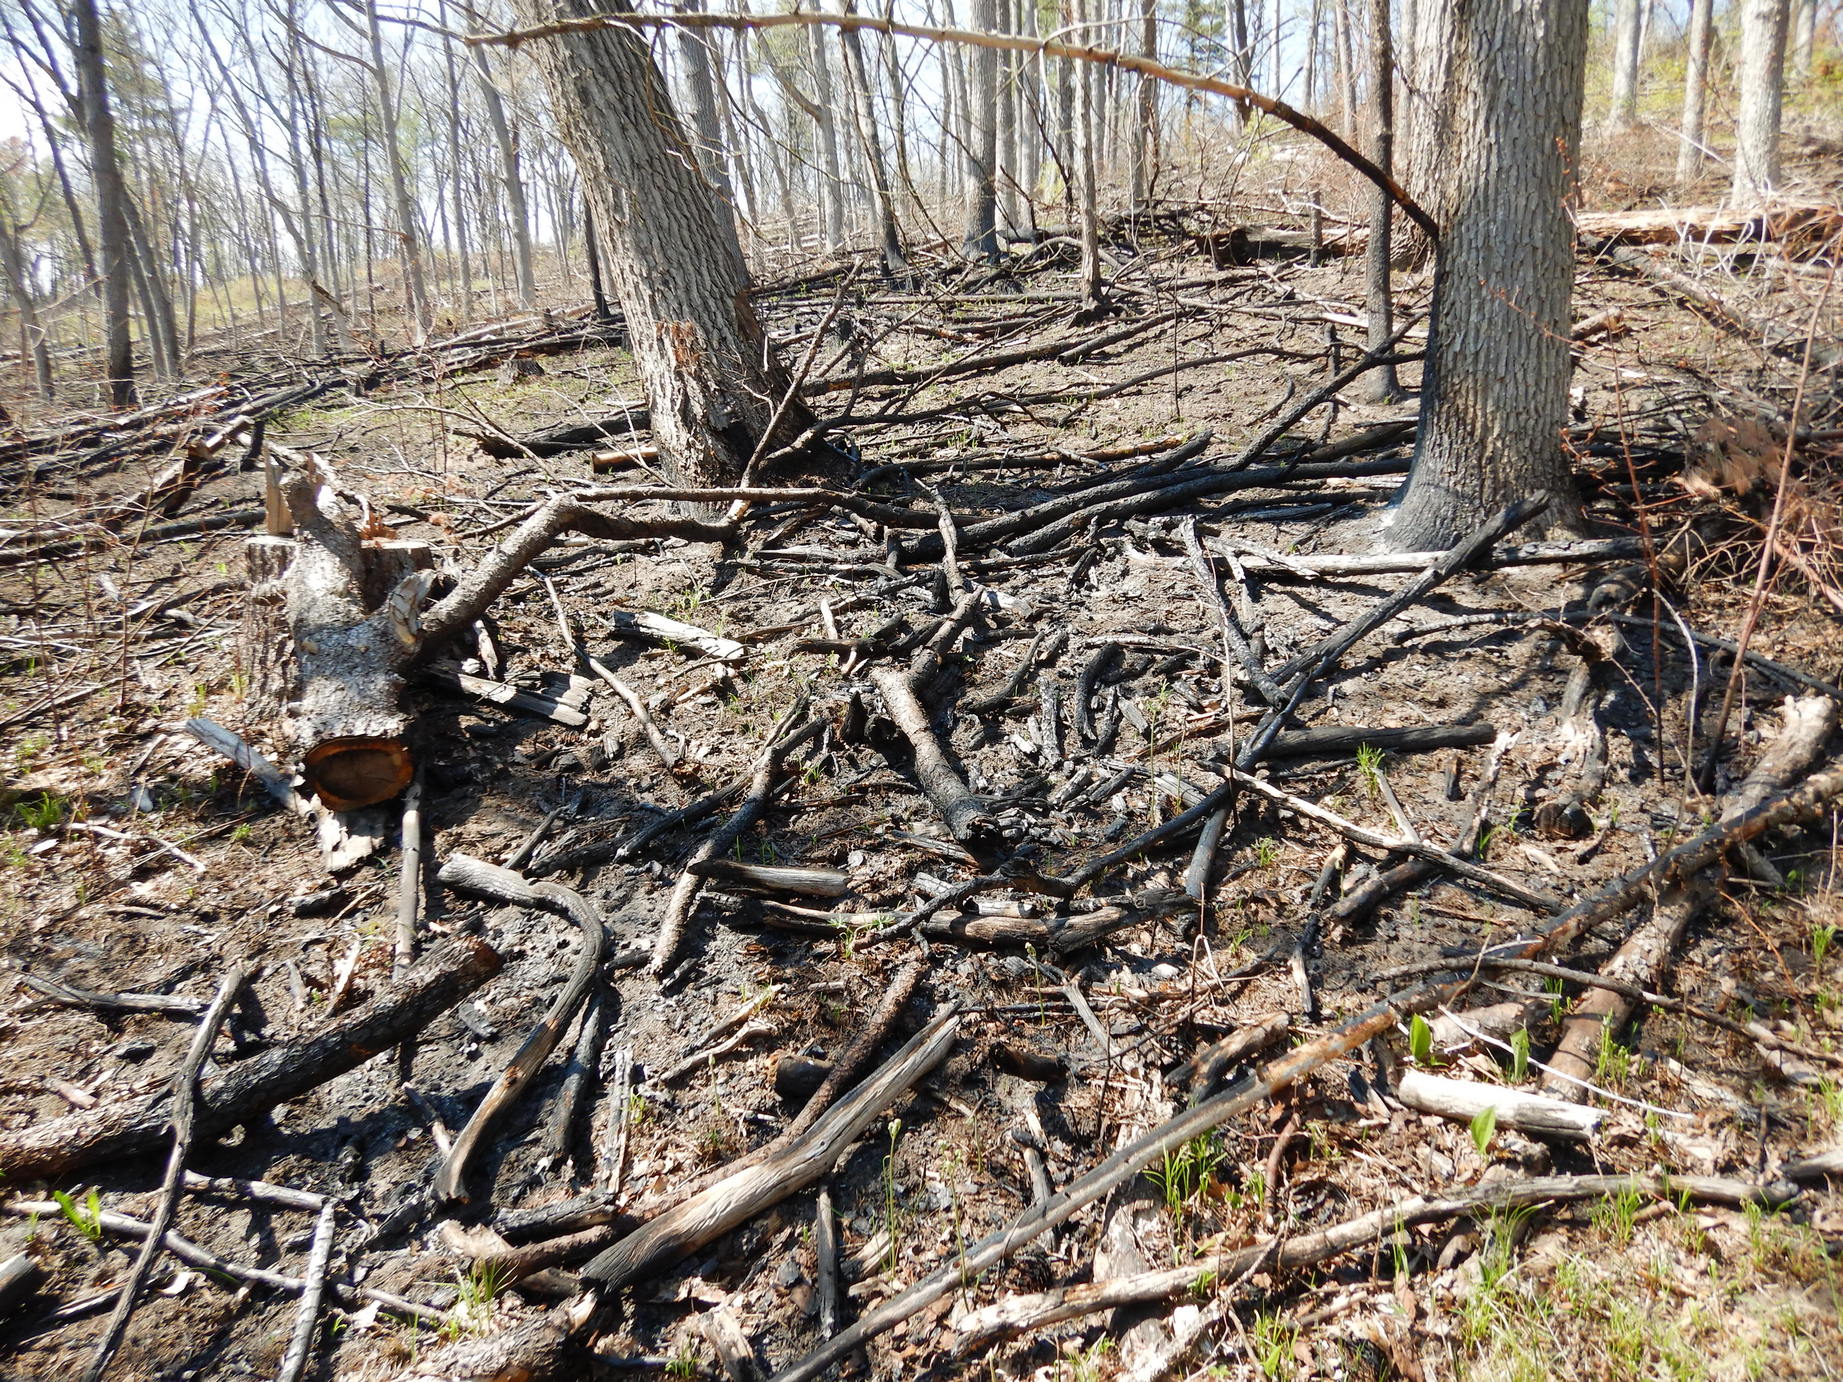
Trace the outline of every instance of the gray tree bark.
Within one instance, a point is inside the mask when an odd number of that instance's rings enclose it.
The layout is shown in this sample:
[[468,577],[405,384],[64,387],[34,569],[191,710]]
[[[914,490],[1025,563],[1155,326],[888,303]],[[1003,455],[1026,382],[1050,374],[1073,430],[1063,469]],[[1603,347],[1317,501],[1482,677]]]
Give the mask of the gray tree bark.
[[372,77],[379,102],[382,142],[384,146],[386,167],[397,223],[397,233],[403,258],[409,310],[420,334],[427,331],[434,319],[424,267],[420,232],[400,142],[400,113],[383,46],[381,25],[376,0],[367,0],[364,7]]
[[1618,133],[1629,131],[1638,124],[1638,83],[1640,60],[1642,23],[1645,0],[1616,0],[1613,24],[1612,89],[1607,125],[1609,132]]
[[[979,45],[971,51],[966,107],[971,138],[966,149],[966,174],[969,190],[962,253],[969,258],[992,260],[997,254],[996,213],[996,173],[998,140],[997,103],[998,56],[995,49]],[[970,22],[973,29],[990,32],[996,28],[996,6],[993,0],[972,0]]]
[[79,111],[87,141],[97,213],[98,270],[103,300],[107,388],[112,407],[131,408],[135,401],[130,306],[132,264],[126,213],[126,193],[117,152],[114,116],[107,88],[101,26],[95,0],[71,0],[75,32],[74,55]]
[[1450,81],[1451,185],[1435,212],[1443,229],[1416,457],[1392,524],[1388,541],[1399,549],[1441,548],[1511,500],[1546,492],[1554,497],[1547,519],[1552,528],[1576,526],[1574,486],[1559,440],[1568,416],[1570,298],[1573,272],[1572,227],[1566,208],[1570,166],[1579,140],[1587,28],[1587,0],[1501,0],[1492,4],[1454,4]]
[[[853,95],[853,111],[870,180],[882,256],[887,272],[893,275],[907,274],[908,264],[900,234],[889,176],[883,155],[872,95],[869,71],[858,32],[845,28],[839,32],[846,78]],[[843,0],[843,13],[855,14],[855,0]]]
[[[1377,188],[1373,189],[1369,239],[1365,249],[1365,267],[1369,349],[1378,350],[1393,333],[1391,269],[1391,234],[1395,203],[1386,191]],[[1371,56],[1372,102],[1376,126],[1371,158],[1386,175],[1393,171],[1393,52],[1388,0],[1371,0]],[[1401,397],[1395,367],[1391,364],[1371,371],[1362,382],[1367,401],[1383,404]]]
[[[734,484],[761,445],[775,443],[803,429],[811,417],[790,393],[789,380],[749,301],[747,271],[722,223],[726,213],[699,172],[694,150],[645,43],[631,29],[599,28],[545,38],[527,46],[543,75],[563,141],[575,158],[602,234],[662,460],[678,481],[693,486]],[[599,0],[516,0],[519,23],[530,25],[600,14]]]
[[1780,175],[1780,136],[1785,50],[1788,20],[1788,0],[1740,0],[1741,24],[1741,48],[1738,66],[1739,99],[1731,203],[1740,204],[1756,202],[1770,195]]
[[[1136,209],[1144,207],[1153,195],[1159,160],[1159,136],[1157,90],[1152,78],[1142,75],[1138,80],[1136,130],[1131,146],[1131,206]],[[1157,61],[1157,0],[1140,0],[1140,54],[1150,60]]]
[[1684,98],[1676,173],[1678,186],[1687,184],[1697,176],[1706,157],[1704,123],[1707,100],[1707,85],[1713,33],[1713,0],[1692,0],[1688,27]]
[[1810,79],[1815,41],[1818,0],[1793,0],[1793,9],[1791,22],[1792,72],[1795,79],[1801,83]]
[[818,131],[822,161],[822,204],[824,211],[824,244],[828,251],[837,249],[844,241],[844,218],[843,185],[835,120],[833,114],[836,99],[824,29],[815,28],[808,31],[806,37],[813,70],[814,88],[818,98],[814,119]]
[[[731,238],[736,241],[736,255],[741,258],[741,248],[735,225],[735,193],[728,172],[713,75],[713,31],[685,28],[678,32],[679,60],[684,72],[691,105],[692,126],[695,131],[699,163],[706,178],[729,214],[724,220]],[[681,0],[675,7],[681,13],[698,14],[704,11],[702,0]]]
[[506,199],[506,216],[511,234],[517,293],[520,306],[529,309],[536,304],[536,288],[531,234],[518,143],[506,114],[504,101],[494,81],[484,45],[468,45],[482,102],[499,156],[500,183]]

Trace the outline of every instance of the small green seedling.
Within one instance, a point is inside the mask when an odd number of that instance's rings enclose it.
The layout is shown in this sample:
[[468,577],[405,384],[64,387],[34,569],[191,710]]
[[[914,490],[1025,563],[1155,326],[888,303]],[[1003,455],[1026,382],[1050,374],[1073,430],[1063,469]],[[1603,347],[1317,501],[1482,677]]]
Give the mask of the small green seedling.
[[1417,1013],[1412,1016],[1410,1024],[1409,1037],[1410,1054],[1415,1064],[1430,1069],[1435,1063],[1433,1052],[1433,1036],[1431,1027],[1423,1016]]
[[53,1198],[64,1216],[82,1236],[92,1242],[98,1242],[102,1235],[100,1189],[92,1187],[84,1200],[80,1202],[67,1192],[53,1191]]
[[1381,770],[1385,755],[1383,750],[1372,744],[1365,743],[1358,746],[1356,753],[1356,760],[1359,773],[1373,799],[1381,796]]
[[1482,1108],[1470,1121],[1470,1131],[1473,1143],[1480,1157],[1485,1158],[1489,1156],[1489,1150],[1498,1121],[1498,1107],[1493,1104]]
[[1530,1064],[1531,1039],[1527,1028],[1518,1028],[1510,1038],[1512,1061],[1510,1076],[1512,1084],[1520,1084],[1526,1079]]

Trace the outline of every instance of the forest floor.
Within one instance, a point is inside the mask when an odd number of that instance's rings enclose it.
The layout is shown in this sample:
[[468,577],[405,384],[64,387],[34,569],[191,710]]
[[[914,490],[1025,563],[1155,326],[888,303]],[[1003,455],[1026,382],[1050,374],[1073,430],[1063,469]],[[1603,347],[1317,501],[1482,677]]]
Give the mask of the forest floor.
[[[480,935],[505,969],[399,1046],[193,1150],[191,1170],[307,1190],[337,1202],[329,1279],[419,1303],[420,1321],[350,1293],[330,1302],[307,1377],[516,1376],[483,1350],[528,1345],[579,1286],[571,1269],[783,1129],[831,1062],[869,1030],[872,1064],[932,1022],[956,1024],[946,1060],[874,1117],[824,1181],[775,1200],[617,1294],[567,1376],[774,1374],[823,1342],[820,1202],[834,1215],[842,1329],[1271,1055],[1336,1032],[1428,960],[1477,986],[1229,1118],[852,1353],[844,1374],[1067,1377],[1827,1377],[1843,1372],[1843,1200],[1821,1174],[1789,1188],[1785,1167],[1843,1143],[1843,899],[1828,811],[1705,873],[1680,941],[1642,986],[1701,1007],[1647,1005],[1590,1052],[1592,1136],[1545,1134],[1412,1108],[1400,1086],[1417,1065],[1483,1087],[1535,1091],[1580,984],[1473,964],[1710,826],[1789,717],[1834,722],[1842,677],[1838,393],[1797,349],[1812,320],[1834,324],[1835,235],[1654,252],[1788,333],[1777,350],[1582,245],[1573,449],[1596,537],[1642,537],[1640,557],[1456,573],[1312,679],[1290,727],[1353,733],[1265,759],[1267,781],[1371,832],[1371,845],[1249,789],[1235,795],[1201,897],[1184,893],[1194,829],[1089,868],[1211,793],[1267,707],[1223,639],[1225,608],[1271,672],[1415,577],[1312,570],[1316,557],[1370,552],[1413,441],[1415,360],[1401,402],[1316,407],[1263,445],[1253,487],[1171,499],[1164,488],[1213,477],[1360,352],[1361,260],[1279,244],[1222,264],[1228,215],[1178,207],[1112,242],[1114,316],[1078,325],[1069,244],[1022,249],[1001,274],[930,262],[905,286],[852,267],[760,293],[762,316],[796,361],[823,325],[811,378],[935,370],[820,396],[833,450],[768,484],[825,486],[952,522],[958,545],[802,500],[757,505],[732,544],[564,539],[498,600],[460,667],[541,697],[526,711],[420,676],[411,691],[426,824],[420,939]],[[173,510],[93,538],[70,525],[145,492],[184,444],[90,437],[9,461],[10,533],[0,577],[0,723],[6,728],[0,1170],[21,1136],[166,1087],[229,964],[253,976],[206,1068],[207,1082],[391,995],[400,883],[394,807],[373,853],[330,877],[309,825],[182,727],[201,715],[282,756],[247,694],[256,665],[243,550],[251,520],[160,539],[160,524],[261,509],[262,470],[225,448]],[[272,417],[266,440],[320,455],[388,528],[464,571],[536,500],[648,477],[591,471],[592,450],[497,460],[470,437],[601,420],[636,391],[622,348],[535,354],[543,373],[428,367]],[[184,1195],[174,1230],[220,1259],[293,1278],[278,1290],[170,1256],[157,1263],[111,1374],[144,1379],[273,1377],[290,1342],[316,1214],[243,1186]],[[100,1212],[151,1217],[167,1143],[54,1176],[7,1176],[0,1260],[29,1252],[44,1278],[0,1323],[6,1377],[59,1378],[88,1363],[136,1246]],[[464,854],[580,888],[609,926],[600,1047],[576,1028],[480,1148],[458,1205],[430,1192],[444,1148],[566,981],[580,943],[568,918],[442,887],[435,871]],[[639,969],[694,850],[740,799],[635,841],[648,824],[752,775],[772,734],[812,714],[764,817],[718,855],[667,972]],[[954,839],[873,677],[910,665],[982,819]],[[1004,1298],[1164,1270],[1137,1305],[982,1335],[971,1312]],[[1653,915],[1652,890],[1543,957],[1595,972]],[[589,1193],[585,1234],[533,1268],[512,1215]],[[1370,892],[1408,830],[1468,864]],[[550,1142],[570,1052],[600,1071],[558,1157]],[[1802,398],[1768,580],[1751,609],[1794,397]],[[1296,1266],[1288,1247],[1376,1210],[1381,1228]],[[647,611],[734,642],[617,636],[617,617]],[[1375,753],[1364,735],[1448,725],[1465,744]],[[1404,355],[1418,351],[1429,284],[1403,274]],[[194,999],[179,1012],[111,1012],[94,994]],[[1147,498],[1134,513],[1080,508],[1126,479]],[[659,743],[565,635],[647,706]],[[1036,347],[1038,359],[941,375],[950,362]],[[1733,659],[1681,632],[1747,641],[1752,659]],[[1467,1033],[1511,1008],[1496,1045]],[[1692,778],[1716,740],[1709,793]],[[1415,1196],[1458,1206],[1416,1218]]]

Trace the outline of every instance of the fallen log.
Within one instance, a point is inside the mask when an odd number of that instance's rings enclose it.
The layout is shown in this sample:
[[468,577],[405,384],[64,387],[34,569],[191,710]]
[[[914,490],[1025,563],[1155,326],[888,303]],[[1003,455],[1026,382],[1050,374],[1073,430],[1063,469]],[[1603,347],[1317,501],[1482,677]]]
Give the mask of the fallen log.
[[[504,962],[490,946],[475,938],[456,938],[429,952],[399,983],[320,1029],[240,1062],[199,1087],[194,1118],[201,1137],[220,1133],[322,1085],[407,1039],[498,973]],[[104,1104],[0,1136],[0,1170],[11,1184],[61,1176],[99,1163],[149,1152],[163,1142],[171,1110],[170,1090]]]
[[1402,1103],[1415,1110],[1467,1124],[1487,1110],[1495,1110],[1496,1125],[1540,1136],[1580,1140],[1590,1139],[1606,1116],[1605,1111],[1555,1098],[1510,1088],[1435,1075],[1413,1068],[1401,1072],[1393,1090]]
[[770,1206],[790,1197],[827,1174],[843,1153],[902,1095],[946,1057],[959,1033],[962,1015],[951,1008],[913,1037],[884,1066],[816,1120],[805,1133],[774,1156],[722,1180],[665,1213],[591,1260],[581,1273],[605,1292],[624,1286],[667,1267]]
[[649,411],[643,402],[618,402],[613,405],[623,409],[619,415],[583,423],[568,423],[509,438],[462,428],[453,428],[454,433],[475,441],[484,455],[496,459],[547,458],[596,447],[608,441],[624,439],[649,427]]
[[1325,756],[1353,753],[1366,745],[1388,753],[1427,752],[1451,748],[1474,747],[1492,743],[1498,733],[1492,724],[1478,723],[1389,728],[1369,728],[1353,726],[1322,726],[1282,732],[1276,736],[1264,755],[1268,759],[1294,757]]
[[1600,212],[1575,212],[1573,217],[1577,238],[1609,244],[1678,244],[1689,240],[1704,244],[1743,241],[1764,242],[1810,231],[1822,239],[1835,232],[1836,207],[1819,203],[1789,203],[1782,200],[1770,205],[1658,208]]

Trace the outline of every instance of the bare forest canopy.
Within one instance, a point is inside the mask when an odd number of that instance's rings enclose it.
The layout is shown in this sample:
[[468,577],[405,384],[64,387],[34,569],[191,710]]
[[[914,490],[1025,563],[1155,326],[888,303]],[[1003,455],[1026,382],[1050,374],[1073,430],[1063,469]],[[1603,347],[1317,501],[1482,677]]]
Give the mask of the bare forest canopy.
[[[478,41],[513,27],[511,14],[456,4],[413,7],[209,1],[109,8],[99,23],[125,186],[135,351],[159,378],[191,377],[190,357],[215,347],[321,355],[537,306],[541,278],[545,300],[586,300],[583,206],[576,172],[552,125],[529,63]],[[1045,53],[1114,51],[1122,62],[1095,74],[1097,176],[1126,194],[1179,198],[1192,165],[1222,176],[1277,133],[1262,110],[1365,150],[1373,84],[1361,6],[1291,3],[1064,9],[1005,1],[982,28],[1009,46],[995,92],[998,192],[1006,232],[1042,227],[1076,190],[1081,108],[1068,64]],[[978,69],[963,44],[922,42],[937,17],[895,11],[896,37],[866,34],[865,108],[846,98],[857,76],[836,43],[793,28],[655,39],[657,54],[717,162],[712,171],[758,254],[822,252],[866,231],[874,197],[864,138],[878,136],[905,228],[932,235],[958,219],[946,205],[977,172]],[[12,0],[4,7],[3,110],[7,336],[27,353],[43,341],[53,368],[101,346],[96,185],[83,135],[83,88],[72,8],[47,0]],[[1645,4],[1639,41],[1647,119],[1677,126],[1687,155],[1702,139],[1677,109],[1691,13]],[[1714,111],[1727,108],[1741,6],[1719,5],[1712,16]],[[1798,0],[1785,59],[1797,73],[1810,71],[1818,5]],[[1400,35],[1404,129],[1429,94],[1415,74],[1414,33]],[[1331,214],[1348,220],[1359,212],[1348,187]],[[889,19],[828,19],[883,29]],[[756,26],[797,18],[764,14]]]

